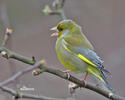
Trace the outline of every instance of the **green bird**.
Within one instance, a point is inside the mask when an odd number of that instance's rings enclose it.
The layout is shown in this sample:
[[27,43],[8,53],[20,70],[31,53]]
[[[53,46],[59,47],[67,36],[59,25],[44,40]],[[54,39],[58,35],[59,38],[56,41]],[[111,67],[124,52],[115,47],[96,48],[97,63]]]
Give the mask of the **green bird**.
[[108,83],[104,74],[110,74],[110,72],[104,68],[103,64],[102,66],[103,61],[102,60],[97,54],[94,49],[92,45],[83,33],[80,26],[75,23],[74,21],[70,20],[64,20],[60,22],[59,23],[56,27],[55,27],[50,30],[56,30],[57,32],[52,34],[52,36],[57,36],[56,47],[56,51],[58,58],[62,65],[64,65],[65,68],[72,71],[73,72],[78,73],[82,73],[86,72],[86,75],[84,79],[86,79],[88,73],[92,74],[93,75],[98,78],[101,82],[105,84],[105,86],[109,89],[111,89],[109,83]]

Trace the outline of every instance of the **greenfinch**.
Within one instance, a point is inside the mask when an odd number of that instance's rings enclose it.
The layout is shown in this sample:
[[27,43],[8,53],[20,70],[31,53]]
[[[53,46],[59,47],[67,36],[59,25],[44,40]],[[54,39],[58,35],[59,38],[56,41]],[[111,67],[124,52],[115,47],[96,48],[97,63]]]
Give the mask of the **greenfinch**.
[[[74,21],[70,20],[64,20],[60,22],[59,23],[56,27],[55,27],[50,30],[56,30],[56,33],[53,33],[52,36],[57,36],[56,47],[56,51],[58,58],[62,65],[64,65],[65,68],[72,71],[72,72],[79,73],[85,73],[83,72],[89,73],[93,75],[99,79],[102,83],[104,83],[107,88],[111,89],[109,85],[105,76],[105,74],[110,74],[108,70],[106,70],[102,64],[103,63],[102,59],[98,56],[94,49],[92,45],[83,33],[80,26],[75,23]],[[85,77],[84,79],[86,79],[87,73]]]

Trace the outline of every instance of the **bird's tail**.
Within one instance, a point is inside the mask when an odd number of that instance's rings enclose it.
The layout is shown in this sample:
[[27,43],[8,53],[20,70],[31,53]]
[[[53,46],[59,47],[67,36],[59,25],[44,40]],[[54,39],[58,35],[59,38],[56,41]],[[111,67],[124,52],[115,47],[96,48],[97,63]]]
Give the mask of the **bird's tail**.
[[105,76],[106,74],[106,78],[108,76],[111,76],[111,73],[106,69],[105,68],[102,64],[102,67],[100,69],[104,75]]
[[105,76],[103,71],[100,72],[103,74],[100,75],[104,81],[105,86],[110,90],[112,90],[112,89],[109,83],[108,82],[106,77]]
[[[104,84],[109,90],[113,90],[112,89],[109,84],[104,74],[105,71],[95,68],[90,66],[89,68],[88,66],[88,73],[92,74],[93,75],[99,79],[103,84],[104,82]],[[107,70],[106,71],[107,73]]]

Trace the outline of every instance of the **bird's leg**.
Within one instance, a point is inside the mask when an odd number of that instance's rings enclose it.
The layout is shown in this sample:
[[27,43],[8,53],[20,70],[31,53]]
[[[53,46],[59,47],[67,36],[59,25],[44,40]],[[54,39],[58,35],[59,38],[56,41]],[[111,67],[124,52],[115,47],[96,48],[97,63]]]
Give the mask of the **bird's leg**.
[[64,70],[66,71],[62,71],[67,74],[67,79],[71,78],[70,77],[70,70]]
[[86,81],[88,74],[88,72],[86,72],[84,79],[84,81]]

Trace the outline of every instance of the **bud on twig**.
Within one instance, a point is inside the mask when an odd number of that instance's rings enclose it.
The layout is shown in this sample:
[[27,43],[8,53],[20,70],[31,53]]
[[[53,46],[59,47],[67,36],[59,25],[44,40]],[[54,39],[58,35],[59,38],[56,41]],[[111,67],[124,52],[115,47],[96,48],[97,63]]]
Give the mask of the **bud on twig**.
[[2,45],[3,46],[5,46],[8,40],[10,35],[12,34],[13,30],[8,28],[7,27],[4,38]]
[[13,30],[8,28],[6,30],[6,34],[8,35],[12,34]]
[[33,70],[32,73],[35,77],[36,76],[40,74],[40,70]]
[[49,15],[52,11],[48,5],[47,4],[43,10],[42,10],[44,14]]
[[1,54],[2,56],[8,59],[8,56],[6,51],[2,51]]

